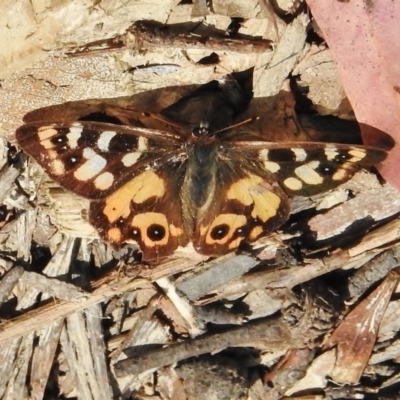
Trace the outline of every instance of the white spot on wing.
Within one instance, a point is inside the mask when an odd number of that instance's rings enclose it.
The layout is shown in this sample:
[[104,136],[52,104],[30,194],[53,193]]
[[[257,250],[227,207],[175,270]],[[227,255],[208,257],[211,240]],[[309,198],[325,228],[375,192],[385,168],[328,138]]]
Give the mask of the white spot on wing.
[[94,185],[97,189],[101,190],[105,190],[111,187],[113,183],[114,179],[114,175],[109,172],[105,172],[96,177],[96,179],[94,181]]
[[264,159],[268,160],[269,150],[267,149],[261,149],[259,153],[260,157],[264,158]]
[[135,164],[141,155],[141,153],[137,152],[133,152],[125,154],[121,160],[123,164],[125,167],[129,167]]
[[307,157],[307,155],[306,151],[302,148],[293,148],[291,149],[295,155],[295,160],[299,162],[305,161]]
[[275,173],[280,170],[280,167],[278,163],[273,162],[269,161],[265,161],[264,163],[264,167],[269,171],[273,173]]
[[78,147],[78,140],[80,139],[83,129],[81,124],[79,123],[73,123],[70,127],[69,132],[67,135],[68,140],[68,144],[70,148],[75,149]]
[[320,163],[318,161],[314,161],[307,164],[300,166],[295,169],[295,174],[304,182],[311,185],[317,185],[323,183],[323,177],[322,177],[314,170],[318,167]]
[[98,154],[92,149],[87,147],[83,149],[83,153],[82,153],[84,158],[86,159],[90,159],[96,156]]
[[148,139],[144,137],[139,137],[138,140],[138,151],[141,152],[146,151],[148,148]]
[[97,143],[98,148],[103,151],[108,151],[109,149],[109,145],[111,140],[116,134],[116,132],[114,131],[103,131],[100,135],[98,140]]
[[[75,178],[81,181],[85,181],[90,179],[99,174],[105,167],[107,163],[106,159],[105,159],[99,155],[94,153],[93,149],[84,149],[84,157],[89,159],[85,163],[78,168],[74,173]],[[91,150],[95,155],[90,158],[87,157],[87,153],[85,157],[85,150]]]
[[325,151],[325,155],[329,161],[330,161],[336,158],[339,154],[336,147],[326,147],[324,153]]

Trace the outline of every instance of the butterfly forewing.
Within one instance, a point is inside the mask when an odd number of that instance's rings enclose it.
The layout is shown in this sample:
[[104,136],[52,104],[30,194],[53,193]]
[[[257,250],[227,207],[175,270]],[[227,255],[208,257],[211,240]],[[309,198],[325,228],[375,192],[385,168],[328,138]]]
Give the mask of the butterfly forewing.
[[18,142],[24,151],[37,160],[50,176],[64,187],[84,197],[92,199],[104,198],[150,166],[160,164],[180,147],[180,137],[169,133],[146,129],[128,127],[105,123],[85,122],[77,122],[73,124],[49,124],[33,123],[24,125],[17,130],[16,135]]
[[309,196],[333,189],[348,180],[360,169],[370,167],[377,164],[386,158],[387,152],[382,149],[367,146],[309,142],[277,143],[255,142],[239,142],[234,144],[238,157],[259,160],[259,167],[269,172],[274,180],[278,182],[286,193],[301,196]]

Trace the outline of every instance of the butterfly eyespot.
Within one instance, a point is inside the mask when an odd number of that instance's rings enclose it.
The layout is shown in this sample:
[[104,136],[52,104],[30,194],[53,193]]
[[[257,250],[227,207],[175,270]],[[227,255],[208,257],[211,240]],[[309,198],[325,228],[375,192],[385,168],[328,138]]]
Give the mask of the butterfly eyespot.
[[159,241],[163,240],[166,234],[166,230],[165,229],[162,225],[154,224],[147,228],[147,236],[153,241]]
[[214,240],[220,240],[227,236],[230,230],[229,226],[226,224],[221,224],[223,225],[219,225],[213,228],[210,234],[211,238]]

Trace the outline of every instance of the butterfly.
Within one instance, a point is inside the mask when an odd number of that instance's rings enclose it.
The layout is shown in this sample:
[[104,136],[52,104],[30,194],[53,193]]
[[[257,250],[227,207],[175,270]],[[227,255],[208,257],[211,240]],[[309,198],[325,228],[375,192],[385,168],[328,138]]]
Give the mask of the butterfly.
[[163,111],[159,118],[170,121],[171,129],[164,130],[84,120],[74,122],[52,121],[37,121],[28,123],[17,129],[16,136],[19,146],[42,166],[49,176],[66,189],[90,200],[89,221],[98,231],[102,238],[117,247],[132,243],[139,245],[144,261],[158,260],[191,243],[198,253],[210,256],[218,256],[237,250],[242,242],[252,242],[278,229],[290,216],[290,196],[309,196],[329,190],[348,180],[359,169],[372,166],[384,160],[387,155],[385,150],[369,146],[304,142],[287,142],[281,143],[245,138],[238,128],[227,129],[242,110],[247,108],[252,96],[248,81],[239,72],[202,86]]

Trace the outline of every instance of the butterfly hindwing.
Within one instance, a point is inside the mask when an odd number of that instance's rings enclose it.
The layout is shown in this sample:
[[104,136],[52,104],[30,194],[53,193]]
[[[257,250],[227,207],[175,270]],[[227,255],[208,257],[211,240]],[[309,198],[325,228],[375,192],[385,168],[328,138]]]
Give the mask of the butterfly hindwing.
[[189,241],[183,224],[179,198],[176,194],[179,190],[182,172],[179,162],[166,160],[159,168],[150,168],[138,174],[104,199],[90,202],[89,221],[99,232],[102,238],[118,247],[126,243],[136,243],[140,245],[145,260],[159,259],[172,254],[180,246],[185,247]]
[[210,205],[204,213],[196,219],[193,241],[194,247],[199,253],[209,255],[221,255],[237,249],[242,241],[252,242],[260,237],[272,232],[282,225],[288,218],[290,211],[289,199],[279,186],[263,171],[254,172],[243,168],[233,170],[229,164],[220,162],[218,166],[218,173],[219,177],[218,188]]

